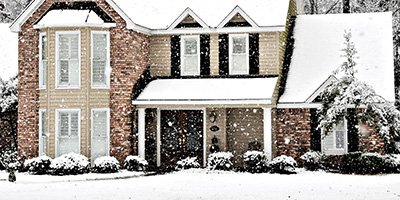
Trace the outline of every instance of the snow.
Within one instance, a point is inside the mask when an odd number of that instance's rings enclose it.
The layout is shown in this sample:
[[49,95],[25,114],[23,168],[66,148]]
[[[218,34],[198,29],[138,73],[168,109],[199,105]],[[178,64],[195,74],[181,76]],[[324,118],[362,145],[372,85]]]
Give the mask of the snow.
[[119,0],[113,0],[129,17],[134,23],[153,29],[164,29],[173,23],[184,10],[188,7],[194,11],[206,24],[212,27],[216,27],[235,7],[237,5],[241,7],[259,26],[285,26],[289,4],[289,0],[249,0],[245,1],[241,0],[218,0],[220,1],[210,0],[195,1],[179,0],[162,1],[156,0],[139,1]]
[[345,53],[340,50],[345,48],[343,36],[346,30],[351,30],[352,36],[351,40],[355,43],[355,47],[359,53],[355,55],[360,58],[356,60],[358,73],[354,76],[361,81],[365,81],[374,88],[378,95],[382,96],[389,101],[394,101],[394,70],[391,13],[368,13],[366,14],[346,14],[324,15],[301,15],[297,17],[294,33],[295,41],[293,55],[284,94],[280,98],[279,103],[290,103],[303,102],[326,81],[331,74],[343,63],[345,58],[340,56]]
[[89,10],[51,10],[35,25],[38,27],[78,27],[92,25],[104,25],[104,21],[94,12],[92,12]]
[[4,23],[0,23],[0,77],[4,80],[6,80],[13,76],[17,74],[18,68],[18,34],[10,32],[10,27],[9,29],[10,24]]
[[398,199],[400,195],[400,174],[371,176],[365,176],[347,175],[327,173],[319,171],[315,172],[302,171],[298,174],[292,175],[239,173],[215,171],[209,171],[200,169],[196,170],[192,169],[170,174],[113,180],[89,181],[77,180],[71,175],[70,181],[66,180],[54,181],[66,177],[53,177],[52,182],[47,176],[29,176],[17,173],[17,180],[14,184],[4,181],[6,174],[0,172],[0,187],[3,191],[1,199],[60,199],[175,199],[230,199],[234,200],[259,199],[305,199],[309,200],[318,199],[334,200],[339,199]]
[[204,79],[161,79],[150,82],[144,90],[134,102],[135,105],[144,104],[220,104],[224,103],[229,104],[234,104],[259,103],[270,104],[271,100],[276,84],[278,78],[236,78]]

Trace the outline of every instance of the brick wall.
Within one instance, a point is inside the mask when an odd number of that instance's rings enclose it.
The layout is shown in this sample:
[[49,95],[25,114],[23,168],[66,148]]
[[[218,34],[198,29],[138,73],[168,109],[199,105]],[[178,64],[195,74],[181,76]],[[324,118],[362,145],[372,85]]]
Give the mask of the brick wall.
[[[131,96],[134,85],[149,64],[148,59],[150,41],[148,36],[126,29],[126,22],[117,13],[114,9],[103,0],[96,0],[99,6],[113,18],[117,22],[117,26],[110,29],[110,55],[112,71],[111,76],[110,103],[111,126],[110,141],[110,154],[117,157],[121,161],[129,154],[135,151],[135,147],[131,148],[132,130],[133,123],[131,118],[133,110],[131,102]],[[19,35],[19,90],[18,131],[18,144],[20,155],[28,157],[35,157],[38,153],[38,116],[39,102],[38,79],[38,30],[33,29],[33,25],[47,10],[53,2],[68,2],[64,0],[47,0],[40,6],[21,28]],[[83,0],[69,0],[70,2]]]
[[277,118],[276,122],[277,128],[276,141],[276,145],[277,155],[284,155],[291,156],[297,160],[298,160],[301,155],[309,151],[310,147],[310,109],[277,109]]

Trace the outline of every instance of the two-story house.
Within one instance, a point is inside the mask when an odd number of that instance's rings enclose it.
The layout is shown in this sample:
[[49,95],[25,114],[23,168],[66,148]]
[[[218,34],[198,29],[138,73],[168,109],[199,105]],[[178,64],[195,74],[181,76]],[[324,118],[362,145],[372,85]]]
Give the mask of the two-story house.
[[[289,60],[297,54],[286,44],[295,34],[294,18],[298,5],[294,0],[232,1],[145,1],[141,2],[122,0],[34,0],[11,26],[11,30],[19,33],[19,90],[18,143],[20,154],[27,157],[34,157],[45,154],[54,157],[70,152],[80,153],[94,160],[100,156],[111,155],[123,160],[128,154],[137,154],[156,166],[173,165],[182,158],[195,156],[204,165],[209,154],[216,149],[233,152],[235,165],[242,165],[241,156],[248,150],[262,150],[270,157],[288,153],[283,148],[294,141],[282,134],[298,135],[296,126],[310,127],[310,115],[306,114],[308,120],[291,124],[285,133],[282,123],[287,109],[295,104],[278,106],[278,97],[285,99],[287,90],[278,89],[286,84],[291,85],[292,69],[304,68],[304,73],[308,73],[306,66],[291,67]],[[292,145],[297,153],[299,149],[310,149],[310,135],[307,129],[303,136],[308,143]]]

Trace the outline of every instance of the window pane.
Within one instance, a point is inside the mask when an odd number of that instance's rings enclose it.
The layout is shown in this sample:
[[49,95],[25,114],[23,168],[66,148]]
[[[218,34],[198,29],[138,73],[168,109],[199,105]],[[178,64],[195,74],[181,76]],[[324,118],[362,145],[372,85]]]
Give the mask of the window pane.
[[194,74],[198,73],[198,57],[196,56],[186,56],[184,62],[185,62],[184,65],[184,71],[187,73]]
[[96,137],[106,137],[107,135],[107,112],[105,111],[94,111],[93,118],[93,136]]
[[46,85],[47,75],[47,61],[45,60],[42,61],[42,66],[41,79],[42,81],[41,85]]
[[79,132],[78,127],[79,129],[79,124],[78,113],[76,112],[72,113],[71,114],[71,126],[70,124],[71,130],[71,137],[78,137]]
[[60,75],[59,79],[60,77],[59,83],[64,85],[69,83],[69,62],[67,61],[60,61]]
[[41,51],[42,57],[41,55],[42,60],[47,60],[47,37],[46,35],[42,35],[41,47],[42,53]]
[[71,47],[70,51],[71,51],[70,59],[71,58],[72,59],[78,59],[79,57],[79,51],[78,53],[79,47],[79,42],[78,35],[76,34],[72,35],[70,35]]
[[109,140],[107,130],[108,132],[107,111],[93,111],[93,117],[92,121],[93,125],[92,136],[92,143],[91,147],[92,155],[92,161],[99,157],[108,155],[108,150],[109,152],[108,146]]
[[70,60],[69,63],[69,84],[72,85],[79,85],[79,65],[78,60]]
[[59,37],[58,52],[59,58],[59,83],[57,84],[64,85],[71,85],[75,86],[79,85],[79,34],[60,34]]
[[93,34],[93,45],[94,43],[93,50],[93,58],[103,59],[104,60],[106,59],[107,51],[107,41],[106,34]]
[[40,119],[39,119],[41,124],[41,128],[39,134],[39,156],[46,155],[46,135],[47,131],[46,116],[46,111],[40,111],[40,116],[39,114]]
[[68,35],[60,35],[59,38],[59,50],[58,48],[59,54],[59,59],[63,60],[65,59],[69,59],[69,50],[70,46],[69,39],[67,36]]
[[235,73],[246,73],[247,71],[247,60],[246,56],[248,55],[237,55],[233,54],[232,62],[232,72]]
[[197,55],[197,39],[193,38],[188,38],[190,39],[185,39],[185,55]]
[[336,131],[336,149],[344,149],[344,131]]
[[60,134],[58,135],[63,136],[69,136],[69,114],[67,113],[60,113],[60,122],[59,120],[60,126],[59,124],[60,128]]
[[332,150],[334,146],[333,135],[332,133],[329,133],[329,135],[325,136],[324,140],[323,138],[324,145],[324,149],[327,150]]
[[241,53],[246,53],[246,37],[234,37],[232,38],[233,40],[233,52],[234,54]]
[[92,78],[93,85],[99,85],[103,86],[107,84],[106,81],[106,74],[105,74],[107,63],[107,50],[108,52],[107,45],[107,35],[105,34],[93,34],[93,54],[92,63],[93,67]]
[[77,137],[73,137],[75,138],[59,138],[59,144],[58,151],[58,155],[61,155],[72,152],[77,153],[79,153],[80,152],[79,147],[79,138]]

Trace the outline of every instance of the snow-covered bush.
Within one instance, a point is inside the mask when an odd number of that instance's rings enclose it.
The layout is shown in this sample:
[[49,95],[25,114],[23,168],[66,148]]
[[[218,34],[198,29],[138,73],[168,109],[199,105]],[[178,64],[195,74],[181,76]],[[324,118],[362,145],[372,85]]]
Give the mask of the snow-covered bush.
[[179,169],[177,170],[182,169],[199,168],[200,167],[200,163],[197,161],[197,157],[190,157],[183,159],[177,162],[177,167],[175,168]]
[[356,153],[351,153],[343,155],[341,161],[340,169],[341,173],[346,173],[367,174],[376,174],[385,172],[389,170],[387,166],[385,164],[385,160],[383,156],[377,153],[366,153],[354,152]]
[[263,152],[259,151],[248,151],[243,155],[244,159],[245,167],[248,172],[255,173],[267,172],[267,167],[266,156]]
[[25,159],[24,165],[25,167],[30,173],[35,174],[45,174],[49,171],[52,160],[50,157],[46,156],[41,156],[39,157],[34,158],[26,160]]
[[301,156],[300,159],[301,159],[304,166],[307,170],[314,171],[319,169],[320,167],[321,169],[321,163],[323,156],[320,152],[313,151],[309,151]]
[[94,161],[92,171],[96,173],[113,173],[118,172],[118,171],[120,167],[118,160],[114,157],[108,156],[104,156],[98,158]]
[[384,155],[383,157],[385,169],[386,174],[387,173],[400,173],[400,154],[390,154],[388,155]]
[[20,162],[18,161],[20,160],[18,154],[18,152],[9,150],[7,151],[0,152],[0,168],[5,169],[8,171],[11,170],[16,170],[20,168],[21,166]]
[[297,166],[297,162],[291,157],[289,157],[285,155],[282,155],[275,158],[270,162],[269,163],[269,167],[272,173],[289,174],[295,173],[295,167]]
[[214,170],[230,170],[234,167],[233,166],[231,159],[233,156],[233,154],[229,152],[216,152],[218,153],[213,153],[208,156],[208,168]]
[[124,164],[124,165],[128,171],[146,171],[148,167],[148,162],[143,158],[141,158],[137,156],[129,156],[125,159]]
[[52,173],[56,175],[73,175],[85,173],[89,171],[89,163],[88,158],[80,154],[74,153],[68,153],[53,159],[50,166],[51,170]]

